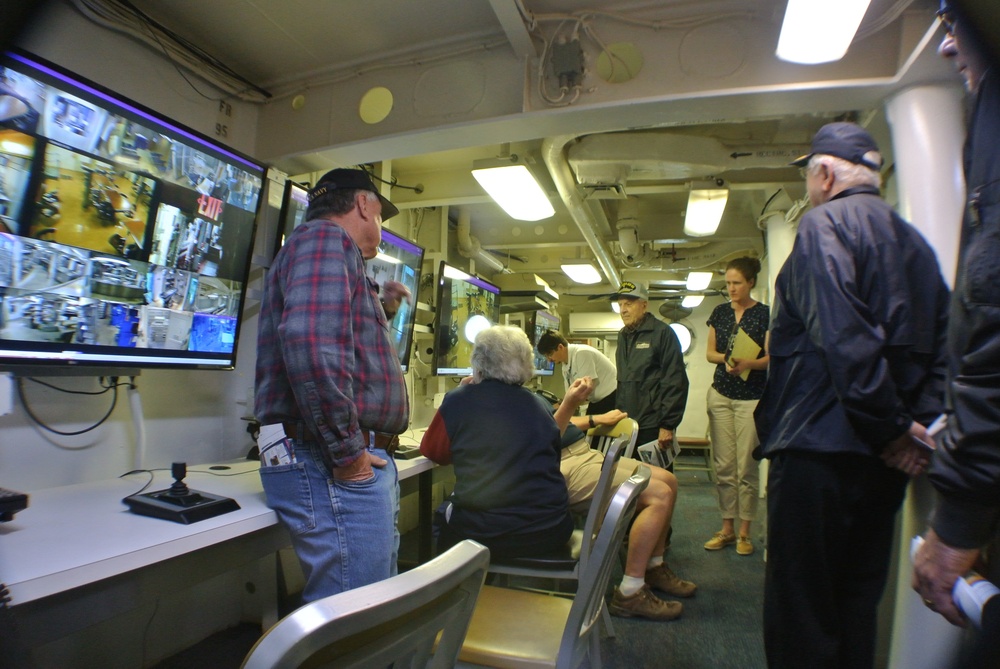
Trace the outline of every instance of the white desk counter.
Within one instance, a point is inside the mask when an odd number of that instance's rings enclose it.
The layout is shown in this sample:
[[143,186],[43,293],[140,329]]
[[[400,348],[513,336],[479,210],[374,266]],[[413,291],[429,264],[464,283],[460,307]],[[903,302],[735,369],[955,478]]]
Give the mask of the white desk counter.
[[[138,491],[148,479],[147,473],[131,474],[121,478],[29,492],[29,507],[17,514],[12,522],[0,523],[0,580],[9,586],[13,606],[29,602],[239,539],[251,539],[252,549],[248,555],[244,543],[232,548],[243,553],[238,557],[246,562],[289,545],[288,535],[278,524],[274,512],[267,508],[256,461],[225,462],[226,470],[209,470],[210,465],[189,466],[185,482],[192,490],[230,497],[238,502],[241,509],[187,525],[131,513],[120,500]],[[410,460],[395,460],[402,480],[433,469],[434,464],[421,456]],[[144,492],[166,489],[174,481],[168,470],[155,472],[155,478]]]

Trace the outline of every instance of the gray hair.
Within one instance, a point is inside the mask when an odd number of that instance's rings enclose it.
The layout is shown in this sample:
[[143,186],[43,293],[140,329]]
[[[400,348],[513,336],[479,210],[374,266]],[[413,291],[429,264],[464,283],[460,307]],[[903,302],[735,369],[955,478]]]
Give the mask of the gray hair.
[[[810,158],[807,169],[809,173],[814,173],[820,164],[825,164],[834,175],[836,182],[847,188],[858,186],[870,186],[876,188],[881,187],[881,176],[879,172],[861,164],[857,164],[835,156],[824,154],[816,154]],[[881,164],[882,159],[880,153],[876,151],[870,151],[864,154],[863,158],[873,164]]]
[[342,216],[350,212],[355,207],[355,200],[358,193],[364,193],[370,202],[378,201],[378,195],[372,191],[364,189],[350,189],[340,188],[328,191],[309,204],[306,215],[306,220],[328,219]]
[[476,338],[471,356],[471,362],[475,381],[495,380],[514,385],[522,385],[532,378],[533,372],[533,350],[525,332],[517,327],[496,325],[482,331]]

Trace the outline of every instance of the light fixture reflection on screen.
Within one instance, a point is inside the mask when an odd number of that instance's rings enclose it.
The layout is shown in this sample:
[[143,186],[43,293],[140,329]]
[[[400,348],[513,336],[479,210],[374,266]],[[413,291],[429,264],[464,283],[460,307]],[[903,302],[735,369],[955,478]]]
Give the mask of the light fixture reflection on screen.
[[466,340],[470,343],[474,343],[477,335],[482,331],[492,326],[490,322],[484,315],[477,314],[470,317],[466,323],[463,330]]

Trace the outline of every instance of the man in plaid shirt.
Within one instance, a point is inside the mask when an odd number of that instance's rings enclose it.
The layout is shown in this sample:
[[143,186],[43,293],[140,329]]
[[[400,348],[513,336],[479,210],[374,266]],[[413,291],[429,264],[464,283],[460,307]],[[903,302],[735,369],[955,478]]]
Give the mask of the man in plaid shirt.
[[[256,379],[255,416],[264,426],[281,425],[287,436],[287,459],[261,467],[261,476],[268,503],[288,529],[306,577],[304,602],[388,578],[396,573],[398,496],[397,471],[391,455],[409,419],[409,404],[403,376],[389,333],[386,313],[379,301],[378,286],[365,275],[365,260],[375,257],[381,238],[381,223],[399,210],[378,193],[368,174],[361,170],[335,169],[323,176],[310,192],[306,221],[290,234],[267,274],[259,322]],[[393,314],[405,288],[395,284],[387,287],[382,301]]]

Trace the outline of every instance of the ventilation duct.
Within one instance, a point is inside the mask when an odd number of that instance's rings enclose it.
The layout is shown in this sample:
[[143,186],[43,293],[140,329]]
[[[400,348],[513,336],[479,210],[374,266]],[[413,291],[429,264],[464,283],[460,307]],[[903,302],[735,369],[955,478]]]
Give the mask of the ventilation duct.
[[506,273],[511,272],[498,259],[482,248],[478,239],[471,235],[471,217],[467,210],[459,209],[456,231],[458,252],[463,257],[472,259],[476,262],[487,267],[495,273]]
[[623,184],[626,177],[629,183],[640,181],[685,181],[732,170],[755,168],[786,168],[790,161],[809,152],[809,144],[750,144],[746,145],[726,144],[714,137],[692,136],[667,132],[624,132],[592,135],[581,138],[568,149],[566,158],[578,182],[585,188],[611,189]]
[[561,197],[564,204],[594,255],[603,273],[609,280],[614,290],[620,288],[621,282],[619,273],[613,261],[613,257],[596,231],[592,215],[577,188],[574,176],[565,158],[565,146],[576,139],[572,136],[560,136],[544,139],[542,146],[542,157]]
[[[730,258],[739,255],[754,255],[758,253],[744,240],[732,240],[709,243],[700,247],[678,249],[675,254],[663,255],[660,259],[660,271],[671,271],[685,274],[689,271],[715,267]],[[630,278],[643,271],[629,271]]]
[[628,198],[620,201],[617,212],[616,227],[618,234],[618,239],[625,265],[634,266],[649,260],[652,255],[648,244],[640,244],[638,234],[639,219],[638,212],[638,198]]

